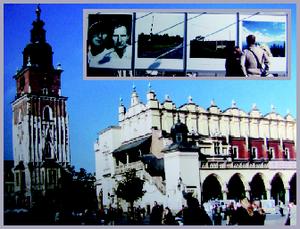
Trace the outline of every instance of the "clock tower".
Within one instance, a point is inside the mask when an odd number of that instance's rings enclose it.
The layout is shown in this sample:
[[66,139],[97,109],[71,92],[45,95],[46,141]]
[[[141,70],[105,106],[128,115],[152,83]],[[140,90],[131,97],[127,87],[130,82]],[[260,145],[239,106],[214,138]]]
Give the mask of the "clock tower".
[[36,10],[36,20],[32,22],[33,27],[31,31],[29,44],[24,48],[23,55],[23,64],[20,70],[17,71],[14,77],[16,81],[16,94],[15,99],[12,103],[13,117],[13,141],[14,163],[15,185],[17,204],[24,206],[30,206],[38,197],[47,195],[57,188],[59,184],[59,180],[63,171],[70,163],[69,138],[68,115],[66,107],[67,97],[61,96],[61,75],[63,70],[60,65],[53,67],[53,55],[52,48],[46,41],[46,32],[44,29],[44,23],[41,19],[41,10],[39,5]]

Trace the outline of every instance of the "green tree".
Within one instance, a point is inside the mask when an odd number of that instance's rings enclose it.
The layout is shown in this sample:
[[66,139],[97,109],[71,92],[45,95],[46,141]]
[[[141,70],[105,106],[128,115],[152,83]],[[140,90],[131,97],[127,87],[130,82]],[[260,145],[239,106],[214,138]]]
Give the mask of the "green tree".
[[80,168],[79,171],[75,171],[74,166],[70,167],[64,173],[60,182],[60,198],[62,206],[65,210],[69,209],[70,210],[76,210],[93,209],[97,209],[97,201],[96,192],[95,188],[94,183],[96,179],[93,174],[87,172],[84,168]]
[[131,211],[131,213],[133,213],[133,209],[134,201],[138,200],[138,199],[143,197],[145,191],[143,190],[144,180],[143,180],[136,176],[136,171],[135,169],[131,169],[124,173],[124,179],[119,182],[116,191],[116,195],[120,198],[124,200],[129,203]]

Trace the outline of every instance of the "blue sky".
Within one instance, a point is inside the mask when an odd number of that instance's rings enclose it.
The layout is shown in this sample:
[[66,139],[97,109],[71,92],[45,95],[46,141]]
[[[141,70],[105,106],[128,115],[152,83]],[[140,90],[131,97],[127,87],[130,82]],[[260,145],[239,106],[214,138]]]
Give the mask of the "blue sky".
[[[83,30],[83,8],[124,8],[131,9],[138,8],[151,10],[151,8],[166,9],[173,8],[177,9],[226,8],[255,8],[259,9],[276,7],[292,9],[292,39],[291,80],[189,80],[151,80],[152,89],[156,92],[158,100],[162,103],[167,93],[178,107],[188,101],[188,96],[192,96],[195,103],[205,108],[210,107],[210,102],[213,98],[216,104],[223,110],[231,106],[231,101],[235,100],[239,108],[249,113],[254,102],[263,114],[270,112],[271,103],[276,107],[276,111],[284,117],[288,108],[294,117],[296,117],[296,51],[296,32],[295,5],[290,4],[272,5],[239,4],[235,5],[229,4],[206,5],[196,4],[121,4],[92,5],[72,4],[41,4],[42,11],[41,18],[45,23],[46,35],[47,42],[52,46],[54,52],[53,59],[54,65],[61,63],[64,70],[62,74],[62,95],[68,96],[67,107],[69,115],[70,141],[72,164],[78,169],[82,167],[93,173],[95,169],[93,146],[97,137],[97,133],[108,126],[117,124],[119,98],[123,97],[124,105],[128,107],[133,84],[134,84],[141,100],[145,103],[149,80],[83,80],[83,62],[82,58],[83,46],[82,34]],[[35,12],[36,5],[4,4],[4,159],[12,159],[12,114],[11,103],[15,97],[16,86],[13,77],[17,68],[21,68],[22,62],[22,52],[25,46],[29,43],[31,24],[36,17]]]
[[285,23],[281,22],[265,22],[259,21],[261,22],[247,21],[243,21],[243,24],[244,34],[252,34],[256,35],[257,39],[257,41],[264,42],[281,41],[285,41],[286,39]]

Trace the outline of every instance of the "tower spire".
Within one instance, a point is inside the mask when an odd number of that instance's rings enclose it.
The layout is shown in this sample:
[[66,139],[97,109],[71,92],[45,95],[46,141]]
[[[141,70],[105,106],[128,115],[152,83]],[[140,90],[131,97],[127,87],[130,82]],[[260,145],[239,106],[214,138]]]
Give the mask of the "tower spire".
[[37,17],[35,21],[33,21],[32,26],[33,24],[33,29],[31,31],[31,43],[42,43],[46,41],[45,36],[45,31],[43,27],[45,23],[41,20],[41,9],[39,3],[35,11]]
[[41,10],[40,5],[41,4],[38,4],[36,9],[37,21],[40,21]]
[[52,53],[52,48],[46,41],[46,32],[44,28],[45,23],[44,22],[41,18],[41,13],[42,11],[39,4],[38,4],[35,10],[36,18],[32,23],[32,28],[30,32],[30,42],[25,48],[23,52],[23,67],[25,68],[27,67],[28,59],[30,58],[31,67],[35,68],[37,67],[41,69],[53,69],[53,60],[52,56],[53,52]]

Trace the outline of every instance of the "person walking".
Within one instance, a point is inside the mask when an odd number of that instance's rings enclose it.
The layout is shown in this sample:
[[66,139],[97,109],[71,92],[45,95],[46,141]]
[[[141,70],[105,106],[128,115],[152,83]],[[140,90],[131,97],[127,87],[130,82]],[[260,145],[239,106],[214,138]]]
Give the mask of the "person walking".
[[166,207],[163,214],[163,224],[168,225],[175,225],[175,219],[170,209],[168,208],[170,207]]
[[150,216],[150,224],[153,225],[161,225],[162,223],[162,212],[161,207],[155,200],[153,208],[152,209]]
[[284,205],[282,201],[280,199],[279,201],[279,211],[282,217],[285,216],[284,213]]
[[187,208],[183,209],[183,224],[186,225],[212,225],[212,222],[210,218],[204,209],[199,206],[199,202],[196,198],[192,197],[188,197],[187,200]]

